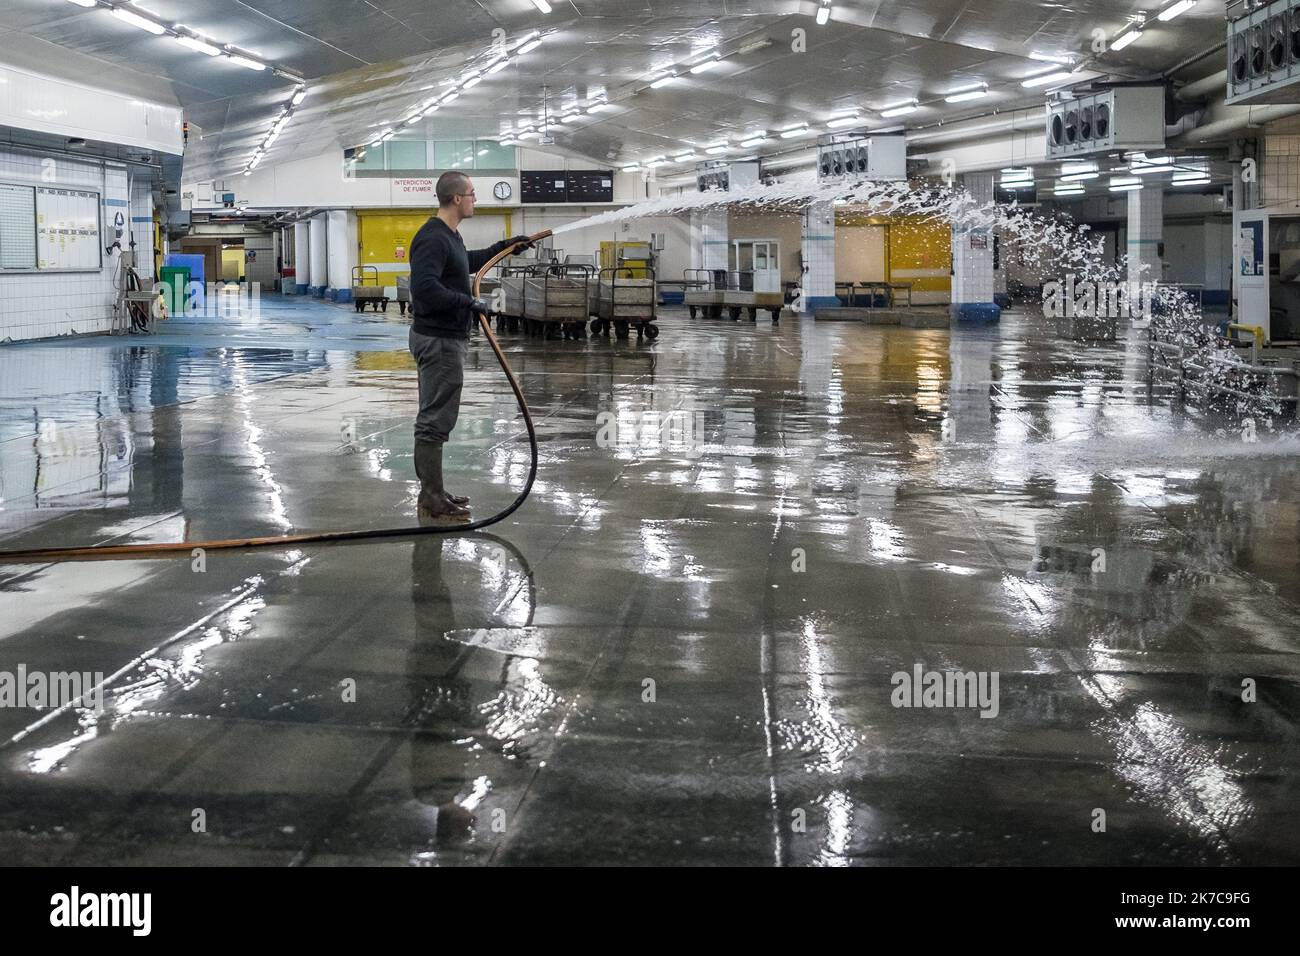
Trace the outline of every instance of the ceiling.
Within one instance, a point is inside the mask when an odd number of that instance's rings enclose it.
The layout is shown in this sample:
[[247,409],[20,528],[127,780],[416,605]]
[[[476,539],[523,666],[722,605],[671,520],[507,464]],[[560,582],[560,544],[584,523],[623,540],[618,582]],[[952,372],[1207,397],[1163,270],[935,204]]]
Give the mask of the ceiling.
[[[1021,87],[1024,77],[1053,68],[1030,53],[1075,57],[1079,78],[1149,78],[1224,39],[1222,6],[1206,0],[1168,24],[1150,20],[1142,39],[1118,53],[1092,54],[1093,30],[1114,38],[1134,13],[1165,5],[1143,0],[932,0],[835,2],[828,25],[816,26],[813,0],[552,0],[553,12],[544,14],[526,0],[139,0],[168,23],[179,23],[259,55],[269,63],[306,80],[310,92],[265,162],[366,143],[472,67],[488,62],[498,28],[511,43],[533,29],[549,32],[544,42],[410,130],[427,136],[490,136],[541,117],[544,88],[548,112],[604,94],[612,107],[555,130],[556,149],[603,163],[625,164],[808,121],[815,124],[837,111],[859,107],[868,128],[905,123],[909,129],[1043,101],[1043,91]],[[159,98],[180,103],[194,130],[186,158],[187,181],[238,174],[294,90],[290,80],[241,68],[122,23],[101,9],[86,9],[64,0],[5,0],[0,7],[0,50],[61,50],[69,57],[42,57],[49,71],[100,72],[113,83],[156,88]],[[648,90],[648,81],[670,66],[688,65],[715,47],[727,57],[715,70]],[[946,105],[945,94],[978,83],[990,84],[987,98]],[[901,120],[883,120],[878,110],[915,98],[923,107]],[[806,31],[806,50],[795,50],[799,30]],[[758,152],[791,145],[775,138]],[[1218,69],[1221,53],[1204,61]]]

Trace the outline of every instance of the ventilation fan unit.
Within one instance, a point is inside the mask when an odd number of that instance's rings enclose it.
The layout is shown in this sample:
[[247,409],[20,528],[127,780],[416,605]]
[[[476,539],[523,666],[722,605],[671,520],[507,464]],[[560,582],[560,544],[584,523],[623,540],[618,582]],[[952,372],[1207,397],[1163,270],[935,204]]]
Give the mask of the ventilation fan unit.
[[1165,146],[1165,93],[1162,85],[1120,86],[1047,104],[1046,155],[1049,159],[1102,153],[1119,150],[1159,148]]
[[817,176],[822,180],[902,180],[906,178],[906,151],[904,137],[900,135],[854,136],[833,136],[822,136],[818,146]]
[[758,162],[704,162],[696,166],[697,188],[700,192],[715,190],[725,191],[759,182],[760,170]]
[[1228,61],[1226,102],[1230,104],[1281,103],[1295,103],[1300,95],[1300,20],[1300,0],[1274,0],[1228,23],[1226,48]]

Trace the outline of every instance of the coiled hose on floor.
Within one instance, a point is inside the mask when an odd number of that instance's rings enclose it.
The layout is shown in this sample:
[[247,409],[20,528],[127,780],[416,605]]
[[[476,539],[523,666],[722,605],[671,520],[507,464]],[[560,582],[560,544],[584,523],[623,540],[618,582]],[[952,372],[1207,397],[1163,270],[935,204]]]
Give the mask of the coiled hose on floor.
[[[500,522],[519,508],[528,497],[535,480],[538,464],[538,448],[534,424],[520,385],[491,330],[487,316],[480,313],[477,318],[497,359],[511,386],[527,429],[531,455],[529,474],[522,490],[512,503],[502,511],[485,518],[461,524],[421,526],[401,528],[298,534],[202,541],[32,549],[0,552],[0,564],[22,562],[177,555],[189,554],[198,548],[204,551],[287,547],[301,545],[406,537],[430,534],[458,534],[475,531]],[[502,259],[514,252],[522,243],[516,243],[502,250],[486,262],[476,275],[473,285],[474,298],[479,298],[482,277]],[[528,236],[529,245],[551,235],[550,229]]]

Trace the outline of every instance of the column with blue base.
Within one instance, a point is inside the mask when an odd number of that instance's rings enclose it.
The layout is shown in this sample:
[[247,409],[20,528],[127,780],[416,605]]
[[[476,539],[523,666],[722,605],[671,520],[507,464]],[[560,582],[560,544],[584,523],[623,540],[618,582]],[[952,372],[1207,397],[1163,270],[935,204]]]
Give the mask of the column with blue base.
[[[950,313],[953,319],[962,322],[991,322],[1000,319],[1001,310],[995,301],[994,260],[994,237],[990,226],[970,221],[960,221],[953,224],[952,241],[953,275]],[[991,206],[994,198],[994,172],[964,174],[961,184],[975,202],[976,209]]]
[[328,236],[327,213],[321,213],[310,220],[310,273],[308,295],[322,299],[328,286]]
[[344,303],[353,301],[351,270],[356,264],[357,244],[354,237],[356,233],[355,213],[348,210],[333,210],[328,213],[328,286],[325,297],[330,300]]
[[1155,182],[1127,193],[1127,277],[1129,284],[1129,301],[1137,318],[1137,303],[1147,301],[1147,297],[1141,295],[1142,285],[1160,282],[1163,276],[1163,265],[1161,255],[1163,243],[1163,193],[1159,183]]
[[308,221],[299,221],[294,224],[295,293],[299,295],[305,295],[309,292],[310,280],[310,225]]
[[835,294],[835,256],[834,205],[828,200],[813,203],[806,207],[802,215],[801,248],[803,270],[802,275],[802,312],[812,313],[819,309],[836,307],[841,304]]

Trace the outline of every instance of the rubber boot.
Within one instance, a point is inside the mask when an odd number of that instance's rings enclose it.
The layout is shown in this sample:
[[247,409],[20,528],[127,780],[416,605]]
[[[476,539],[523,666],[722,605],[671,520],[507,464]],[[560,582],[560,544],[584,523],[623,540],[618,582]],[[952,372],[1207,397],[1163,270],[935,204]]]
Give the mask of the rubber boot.
[[[471,498],[450,493],[443,488],[441,479],[442,443],[430,442],[422,442],[417,439],[416,444],[416,472],[422,483],[427,483],[421,471],[421,464],[420,445],[436,446],[436,472],[439,478],[437,487],[442,488],[442,495],[456,505],[462,507],[468,506]],[[429,450],[426,454],[426,467],[432,467],[427,464],[435,457],[435,452]]]
[[415,444],[415,459],[416,471],[421,483],[418,501],[419,518],[437,521],[463,523],[470,521],[470,510],[452,501],[446,494],[443,485],[442,461],[443,442],[426,442],[417,440]]

